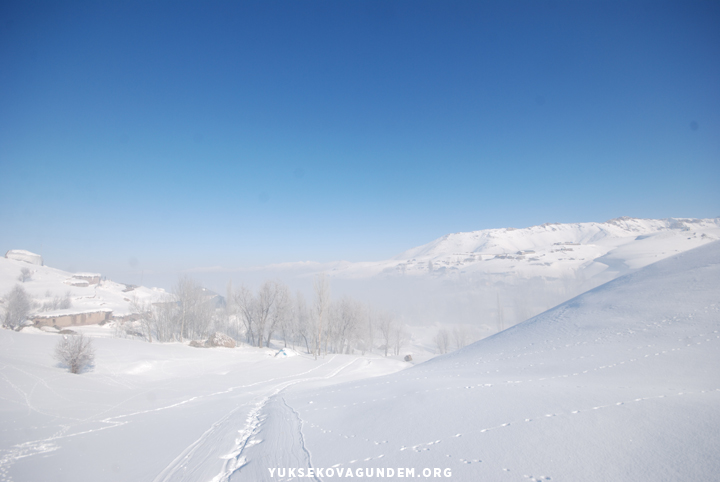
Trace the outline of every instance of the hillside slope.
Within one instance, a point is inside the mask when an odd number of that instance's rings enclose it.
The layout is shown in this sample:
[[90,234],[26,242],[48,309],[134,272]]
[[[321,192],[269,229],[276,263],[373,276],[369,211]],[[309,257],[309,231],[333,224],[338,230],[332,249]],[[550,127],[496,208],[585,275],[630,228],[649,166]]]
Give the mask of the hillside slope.
[[[299,430],[312,467],[365,468],[409,467],[421,474],[423,468],[450,468],[454,480],[572,480],[593,481],[684,480],[715,481],[720,470],[720,371],[720,243],[716,242],[666,259],[608,283],[514,327],[447,356],[443,356],[391,376],[283,397],[281,403],[268,404],[267,427],[256,438],[270,441],[292,430]],[[230,480],[269,480],[266,467],[283,467],[266,448],[270,444],[257,444],[246,452],[249,463]],[[274,418],[296,419],[294,427],[270,422]]]
[[[0,257],[0,299],[16,285],[20,285],[33,299],[33,313],[48,316],[61,316],[65,314],[99,311],[112,311],[114,316],[124,316],[137,311],[133,304],[134,300],[141,303],[159,301],[168,294],[163,289],[130,286],[108,280],[98,279],[97,283],[87,283],[76,276],[95,275],[91,273],[72,273],[46,266],[35,265],[22,261]],[[23,282],[19,279],[23,269],[30,270],[30,278]],[[70,308],[58,308],[59,302],[66,298],[70,301]],[[0,316],[3,311],[0,303]]]
[[647,265],[677,253],[720,239],[720,219],[679,219],[673,218],[660,220],[628,218],[620,218],[601,223],[593,222],[568,224],[550,223],[521,229],[507,228],[448,234],[427,244],[406,251],[389,260],[372,263],[353,263],[334,269],[335,276],[412,275],[454,276],[480,274],[513,274],[520,277],[561,277],[569,272],[584,271],[589,278],[608,269],[615,272],[615,276]]

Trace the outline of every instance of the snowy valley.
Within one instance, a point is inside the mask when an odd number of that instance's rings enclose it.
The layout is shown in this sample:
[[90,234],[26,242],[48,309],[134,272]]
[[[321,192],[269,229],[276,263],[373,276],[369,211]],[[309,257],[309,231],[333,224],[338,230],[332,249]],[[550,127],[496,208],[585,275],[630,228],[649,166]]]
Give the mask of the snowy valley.
[[[0,481],[226,481],[371,479],[394,480],[404,477],[474,481],[570,480],[574,481],[715,480],[720,469],[720,411],[720,241],[720,220],[620,220],[604,223],[538,226],[521,230],[493,230],[450,235],[381,263],[337,264],[329,280],[426,277],[447,287],[470,286],[463,294],[473,293],[475,281],[488,288],[488,314],[498,309],[498,291],[565,283],[567,290],[554,293],[559,304],[523,322],[500,331],[490,322],[485,338],[455,352],[432,358],[432,343],[417,334],[406,350],[418,355],[410,362],[375,351],[315,356],[274,343],[272,347],[194,348],[182,342],[148,343],[140,338],[118,338],[113,326],[132,313],[133,293],[147,303],[168,299],[164,290],[128,286],[103,280],[80,287],[71,273],[12,259],[0,259],[0,286],[4,293],[20,282],[42,305],[69,291],[73,307],[43,311],[60,317],[67,310],[111,310],[119,319],[71,328],[92,337],[96,352],[94,366],[79,375],[69,373],[52,358],[58,331],[27,328],[21,331],[0,330]],[[32,278],[19,282],[23,267],[33,269]]]

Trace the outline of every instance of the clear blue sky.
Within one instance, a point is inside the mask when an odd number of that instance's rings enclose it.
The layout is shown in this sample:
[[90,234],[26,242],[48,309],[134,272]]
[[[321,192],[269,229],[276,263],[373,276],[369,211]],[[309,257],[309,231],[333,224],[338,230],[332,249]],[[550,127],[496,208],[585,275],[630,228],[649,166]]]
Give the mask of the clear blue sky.
[[105,272],[119,279],[128,270],[169,271],[207,266],[240,267],[287,261],[380,260],[451,232],[555,222],[601,221],[624,215],[644,218],[720,216],[720,2],[471,1],[376,1],[40,2],[7,0],[0,3],[0,249],[27,249],[43,254],[49,266]]

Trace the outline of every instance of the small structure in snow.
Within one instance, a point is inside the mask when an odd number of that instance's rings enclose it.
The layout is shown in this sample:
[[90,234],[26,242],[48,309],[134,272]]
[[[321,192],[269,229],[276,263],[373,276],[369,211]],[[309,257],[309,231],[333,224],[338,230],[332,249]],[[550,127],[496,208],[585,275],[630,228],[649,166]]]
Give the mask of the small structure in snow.
[[273,356],[282,358],[296,356],[297,352],[288,348],[284,348],[280,350]]
[[5,253],[5,258],[19,261],[23,261],[32,264],[36,265],[43,266],[43,260],[41,255],[37,254],[24,250],[10,250]]
[[76,312],[65,310],[60,310],[62,311],[37,314],[31,318],[34,325],[38,328],[44,326],[65,327],[72,326],[96,324],[102,324],[110,320],[112,314],[112,310],[101,310],[80,312]]
[[204,344],[209,347],[220,347],[235,348],[236,344],[235,340],[229,336],[218,332],[215,332]]
[[84,281],[89,285],[92,284],[100,284],[101,275],[98,273],[76,273],[72,275],[71,284],[74,284],[75,280]]

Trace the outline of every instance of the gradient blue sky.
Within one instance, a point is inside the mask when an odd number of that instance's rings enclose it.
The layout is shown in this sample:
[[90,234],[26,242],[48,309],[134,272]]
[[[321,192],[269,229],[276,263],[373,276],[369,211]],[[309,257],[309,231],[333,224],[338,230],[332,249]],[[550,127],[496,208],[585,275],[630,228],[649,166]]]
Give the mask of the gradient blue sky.
[[0,250],[23,248],[43,254],[48,265],[64,269],[101,271],[120,281],[126,271],[171,272],[205,266],[240,267],[287,261],[381,260],[451,232],[555,222],[603,221],[615,217],[714,217],[720,215],[720,2],[375,1],[41,2],[7,0],[0,3]]

